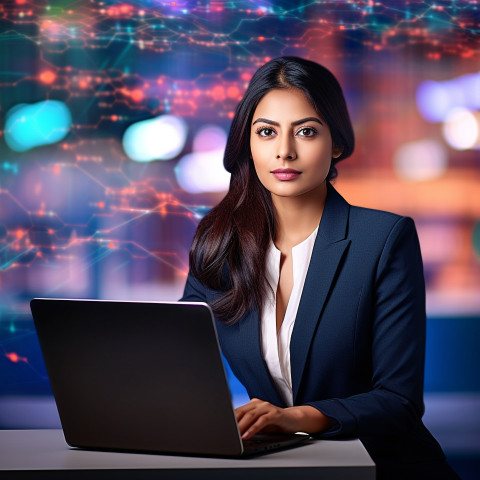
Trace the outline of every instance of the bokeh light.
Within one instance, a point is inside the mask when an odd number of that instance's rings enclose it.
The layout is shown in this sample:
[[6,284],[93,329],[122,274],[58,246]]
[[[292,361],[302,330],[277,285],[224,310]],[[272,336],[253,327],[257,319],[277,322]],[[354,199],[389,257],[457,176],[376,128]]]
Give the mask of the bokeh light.
[[138,122],[133,124],[128,127],[123,136],[123,147],[127,155],[133,160],[140,162],[149,162],[155,160],[169,160],[178,156],[184,147],[187,137],[188,128],[186,122],[180,117],[172,115],[163,115],[158,117]]
[[19,104],[11,108],[7,114],[4,133],[6,144],[13,150],[19,152],[23,152],[39,146],[52,144],[60,141],[66,136],[70,129],[72,121],[71,114],[67,106],[63,102],[56,100],[47,100],[31,104]]
[[214,125],[207,125],[196,133],[193,143],[193,153],[184,156],[179,162],[175,168],[175,173],[177,181],[181,188],[190,193],[218,192],[227,191],[230,180],[230,174],[224,169],[223,162],[224,149],[226,142],[226,132],[221,128]]
[[445,120],[442,129],[443,134],[445,139],[452,148],[459,150],[466,150],[480,147],[480,113],[472,112],[464,108],[456,108],[451,111]]
[[441,176],[446,170],[448,163],[448,156],[445,148],[439,142],[429,139],[425,139],[414,142],[410,142],[403,145],[396,151],[394,158],[394,167],[398,176],[403,179],[413,181],[420,181],[432,179]]
[[225,130],[218,126],[214,125],[207,125],[199,130],[195,136],[193,142],[193,152],[202,152],[211,151],[224,148],[226,144],[226,135]]
[[453,109],[461,107],[472,110],[480,109],[480,73],[473,73],[465,75],[443,82],[439,82],[428,80],[421,83],[418,88],[416,94],[416,99],[418,108],[423,117],[429,121],[434,122],[443,122]]

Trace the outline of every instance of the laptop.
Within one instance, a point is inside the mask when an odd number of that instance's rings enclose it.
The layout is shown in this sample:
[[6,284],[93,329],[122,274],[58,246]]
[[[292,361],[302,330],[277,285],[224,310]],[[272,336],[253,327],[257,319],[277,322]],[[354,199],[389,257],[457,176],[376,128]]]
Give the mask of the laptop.
[[211,308],[204,303],[168,302],[147,302],[35,298],[30,304],[35,326],[66,441],[72,447],[101,450],[140,451],[179,454],[234,457],[265,452],[296,445],[309,439],[306,434],[284,435],[258,435],[242,443],[235,417]]

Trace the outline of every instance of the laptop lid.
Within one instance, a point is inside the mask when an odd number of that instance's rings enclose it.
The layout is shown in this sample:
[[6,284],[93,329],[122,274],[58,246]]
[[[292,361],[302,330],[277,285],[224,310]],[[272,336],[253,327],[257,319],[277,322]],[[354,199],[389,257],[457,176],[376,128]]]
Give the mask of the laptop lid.
[[237,456],[242,454],[243,448],[234,413],[211,310],[207,304],[176,302],[141,302],[61,299],[33,299],[30,306],[66,441],[70,446],[97,449],[150,451],[206,455]]

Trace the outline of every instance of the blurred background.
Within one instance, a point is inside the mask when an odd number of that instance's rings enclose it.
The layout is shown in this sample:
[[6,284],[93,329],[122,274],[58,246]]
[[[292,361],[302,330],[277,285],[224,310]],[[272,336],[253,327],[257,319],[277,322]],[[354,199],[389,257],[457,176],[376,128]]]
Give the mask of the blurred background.
[[[232,115],[254,71],[269,59],[282,55],[298,55],[321,63],[333,71],[344,88],[358,142],[353,156],[338,165],[337,189],[351,203],[412,216],[418,227],[425,267],[428,312],[425,388],[425,421],[444,448],[452,465],[463,478],[480,478],[480,352],[477,346],[480,335],[480,1],[374,1],[370,0],[224,1],[6,0],[0,4],[0,428],[56,428],[59,423],[29,309],[29,300],[36,296],[144,300],[175,300],[181,296],[188,268],[188,251],[198,220],[225,195],[230,176],[222,167],[223,150]],[[230,375],[234,403],[246,401],[242,386]]]

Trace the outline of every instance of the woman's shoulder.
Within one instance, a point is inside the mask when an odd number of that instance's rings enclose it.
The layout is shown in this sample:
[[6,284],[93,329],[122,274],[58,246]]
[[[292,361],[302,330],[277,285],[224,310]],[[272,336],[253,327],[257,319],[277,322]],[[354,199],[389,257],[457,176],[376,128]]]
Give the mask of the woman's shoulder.
[[388,223],[395,223],[404,218],[408,218],[396,213],[388,211],[383,210],[351,205],[350,208],[350,213],[351,217],[361,220],[368,220],[373,222]]
[[412,233],[416,231],[414,220],[410,217],[387,211],[357,206],[350,206],[349,225],[350,233],[359,232],[363,232],[369,236],[376,235],[385,236],[395,231],[402,232],[408,231]]
[[353,205],[351,204],[329,184],[329,193],[327,199],[325,215],[325,228],[336,230],[337,234],[342,231],[351,239],[357,238],[361,241],[367,241],[376,243],[384,241],[392,234],[403,236],[403,234],[416,236],[416,231],[413,219],[407,216],[403,216],[393,212]]

